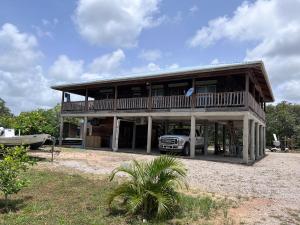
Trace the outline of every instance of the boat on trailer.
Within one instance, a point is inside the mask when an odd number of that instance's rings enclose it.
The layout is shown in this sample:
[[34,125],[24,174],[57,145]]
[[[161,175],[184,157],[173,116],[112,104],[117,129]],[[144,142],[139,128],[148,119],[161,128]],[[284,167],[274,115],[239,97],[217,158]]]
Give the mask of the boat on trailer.
[[9,146],[20,146],[18,145],[29,146],[31,150],[32,149],[37,149],[44,144],[46,140],[51,139],[51,135],[47,134],[43,134],[25,135],[20,135],[16,136],[15,134],[15,130],[13,129],[5,129],[2,127],[0,127],[0,145]]

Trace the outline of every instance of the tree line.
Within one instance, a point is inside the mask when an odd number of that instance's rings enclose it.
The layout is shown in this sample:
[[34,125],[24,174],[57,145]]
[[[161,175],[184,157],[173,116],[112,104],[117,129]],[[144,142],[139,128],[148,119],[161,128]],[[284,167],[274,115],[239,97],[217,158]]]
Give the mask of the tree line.
[[[5,101],[0,98],[0,126],[7,128],[13,128],[17,131],[20,130],[22,134],[32,134],[47,133],[55,137],[59,137],[59,126],[60,108],[60,104],[51,109],[39,109],[28,112],[21,112],[18,116],[14,116],[11,112],[11,110],[6,106]],[[295,145],[300,146],[300,104],[294,104],[284,101],[277,104],[271,105],[273,104],[267,105],[266,112],[266,118],[267,128],[266,132],[267,140],[267,145],[272,145],[273,138],[273,134],[276,134],[279,139],[283,140],[285,137],[294,140]]]

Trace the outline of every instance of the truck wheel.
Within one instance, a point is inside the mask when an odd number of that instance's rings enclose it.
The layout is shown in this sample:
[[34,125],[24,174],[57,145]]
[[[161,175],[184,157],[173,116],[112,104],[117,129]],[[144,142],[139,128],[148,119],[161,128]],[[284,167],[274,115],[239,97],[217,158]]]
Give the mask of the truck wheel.
[[188,156],[190,155],[190,147],[189,143],[186,143],[183,150],[183,155]]

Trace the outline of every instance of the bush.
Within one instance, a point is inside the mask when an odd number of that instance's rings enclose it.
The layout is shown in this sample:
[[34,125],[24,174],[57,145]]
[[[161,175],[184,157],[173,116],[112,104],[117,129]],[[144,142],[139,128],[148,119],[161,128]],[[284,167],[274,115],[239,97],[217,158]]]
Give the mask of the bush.
[[9,148],[5,148],[2,146],[0,148],[2,152],[2,159],[0,162],[0,189],[3,193],[5,197],[5,208],[8,212],[8,201],[9,195],[15,194],[19,192],[27,183],[27,179],[20,174],[27,170],[34,162],[29,157],[26,149],[22,146],[18,146]]
[[110,207],[115,198],[120,197],[123,201],[122,205],[128,213],[135,214],[140,214],[146,218],[159,218],[159,219],[174,215],[176,207],[178,207],[180,200],[180,195],[177,191],[178,187],[188,186],[185,181],[186,173],[187,171],[182,163],[178,160],[170,156],[161,156],[147,163],[133,160],[132,164],[125,166],[121,166],[115,169],[110,176],[110,180],[112,181],[117,173],[122,172],[129,175],[129,180],[121,184],[114,190],[112,192],[109,197],[109,203]]

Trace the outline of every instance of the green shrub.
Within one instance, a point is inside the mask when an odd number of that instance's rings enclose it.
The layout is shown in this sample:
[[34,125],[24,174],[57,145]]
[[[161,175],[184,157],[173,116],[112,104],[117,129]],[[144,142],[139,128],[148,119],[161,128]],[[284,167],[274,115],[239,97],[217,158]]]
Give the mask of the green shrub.
[[2,158],[0,161],[0,191],[2,191],[5,197],[5,208],[8,212],[8,201],[9,195],[15,194],[19,192],[27,183],[27,179],[20,174],[26,170],[35,162],[30,159],[27,153],[27,151],[24,147],[20,146],[3,148],[2,145]]
[[126,173],[129,177],[129,180],[122,183],[117,188],[113,190],[109,197],[109,203],[110,207],[115,198],[120,197],[123,201],[122,205],[128,213],[135,214],[140,214],[146,218],[157,218],[162,219],[174,215],[175,211],[174,210],[178,207],[180,200],[180,195],[177,191],[177,188],[187,186],[185,179],[187,171],[182,163],[178,160],[170,156],[161,156],[149,162],[139,162],[135,160],[128,166],[121,166],[115,169],[110,176],[110,180],[113,180],[116,174],[120,172]]

